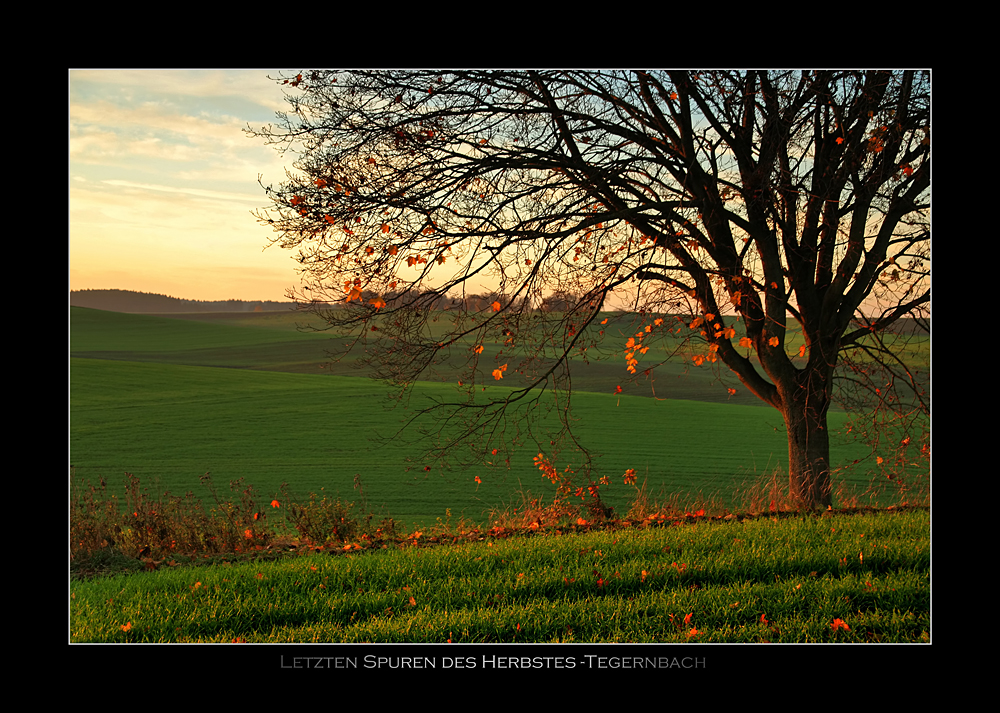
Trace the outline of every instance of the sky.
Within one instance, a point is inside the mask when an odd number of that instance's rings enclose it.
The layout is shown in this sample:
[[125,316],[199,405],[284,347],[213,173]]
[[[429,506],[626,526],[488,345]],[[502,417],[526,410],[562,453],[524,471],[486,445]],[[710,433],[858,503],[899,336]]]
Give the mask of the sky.
[[279,76],[278,70],[70,70],[69,75],[69,289],[125,289],[207,301],[234,299],[285,301],[287,290],[299,285],[292,251],[267,246],[275,232],[257,222],[251,211],[269,206],[258,176],[265,185],[281,183],[290,160],[243,131],[249,125],[255,129],[274,121],[276,112],[287,109],[280,86],[267,78]]
[[277,70],[70,70],[69,75],[69,289],[119,289],[155,293],[196,300],[285,300],[285,290],[298,284],[291,251],[266,246],[274,231],[258,224],[251,211],[269,205],[258,175],[265,185],[281,183],[290,159],[242,132],[248,124],[256,129],[275,120],[275,112],[286,109],[281,89],[267,77],[278,77]]

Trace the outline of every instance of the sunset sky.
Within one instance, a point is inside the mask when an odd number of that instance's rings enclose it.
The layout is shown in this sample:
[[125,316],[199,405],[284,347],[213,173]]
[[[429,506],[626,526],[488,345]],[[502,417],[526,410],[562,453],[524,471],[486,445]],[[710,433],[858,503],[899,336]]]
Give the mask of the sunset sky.
[[69,75],[69,289],[126,289],[200,300],[284,300],[285,290],[299,283],[290,252],[276,247],[264,249],[273,231],[259,225],[250,212],[269,203],[257,180],[260,174],[265,185],[282,181],[286,162],[273,149],[243,133],[248,124],[256,128],[273,121],[276,111],[285,109],[281,89],[266,77],[279,75],[276,70],[70,70]]

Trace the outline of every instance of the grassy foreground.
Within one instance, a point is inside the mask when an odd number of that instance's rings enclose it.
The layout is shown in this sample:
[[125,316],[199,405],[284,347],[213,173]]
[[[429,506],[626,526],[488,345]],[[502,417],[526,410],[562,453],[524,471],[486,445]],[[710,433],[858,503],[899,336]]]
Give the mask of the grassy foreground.
[[[614,478],[604,500],[633,524],[576,525],[578,515],[550,506],[553,488],[532,461],[545,444],[527,444],[505,465],[469,472],[425,472],[404,441],[372,444],[371,433],[395,425],[380,403],[385,390],[366,379],[319,367],[320,337],[294,331],[293,315],[170,319],[73,309],[71,363],[72,549],[69,634],[72,642],[374,642],[454,643],[539,642],[925,642],[929,640],[929,514],[919,509],[801,516],[782,512],[781,485],[770,473],[783,467],[787,443],[774,411],[727,395],[726,384],[699,370],[659,376],[654,399],[633,394],[611,395],[622,365],[596,364],[574,381],[577,424]],[[855,445],[841,438],[832,450],[839,469],[835,507],[927,502],[926,487],[908,490],[911,481],[870,473]],[[416,398],[444,397],[451,388],[445,383],[420,383]],[[279,556],[289,534],[307,555]],[[637,470],[640,487],[618,481],[626,467]],[[724,446],[706,450],[706,433],[722,433]],[[765,513],[761,519],[725,518],[730,513]],[[929,473],[922,463],[913,482],[926,485]],[[360,501],[361,520],[342,497]],[[844,414],[833,414],[831,428],[842,430]],[[134,574],[84,578],[128,569]],[[204,489],[210,470],[216,491]],[[704,506],[709,516],[686,516]],[[508,386],[486,382],[498,394]]]
[[169,567],[153,572],[72,582],[70,592],[71,642],[236,642],[259,643],[316,642],[434,642],[438,643],[557,642],[845,642],[930,642],[930,520],[928,510],[899,511],[732,519],[691,518],[676,524],[651,521],[637,527],[588,531],[571,527],[558,533],[507,538],[496,532],[470,544],[447,544],[447,533],[414,533],[404,542],[381,549],[342,549],[332,553],[200,567]]

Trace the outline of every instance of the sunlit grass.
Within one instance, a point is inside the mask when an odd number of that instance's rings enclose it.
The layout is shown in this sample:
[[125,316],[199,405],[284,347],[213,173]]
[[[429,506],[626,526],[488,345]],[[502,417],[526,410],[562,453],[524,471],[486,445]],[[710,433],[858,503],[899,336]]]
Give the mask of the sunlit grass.
[[[353,547],[333,548],[346,554],[238,563],[228,555],[211,555],[212,567],[194,567],[158,557],[155,563],[107,546],[94,554],[88,571],[127,571],[159,565],[160,571],[72,582],[71,627],[74,641],[268,642],[339,641],[513,642],[654,641],[740,642],[927,641],[929,634],[928,517],[918,512],[892,515],[714,522],[646,530],[491,540],[460,546],[421,547],[416,535]],[[153,491],[209,499],[198,478],[208,470],[223,492],[229,480],[251,482],[265,505],[287,485],[291,498],[326,497],[362,503],[366,511],[393,517],[404,533],[435,524],[439,532],[453,531],[457,523],[526,527],[555,491],[531,461],[545,443],[525,443],[506,465],[466,471],[425,471],[405,439],[369,440],[377,432],[392,434],[399,415],[383,410],[384,389],[366,379],[321,374],[316,335],[300,335],[291,318],[156,319],[73,310],[70,445],[76,480],[94,483],[104,477],[113,493],[128,470]],[[692,398],[661,400],[611,392],[623,365],[612,362],[582,370],[573,404],[578,430],[614,481],[601,495],[623,518],[640,499],[674,512],[732,505],[734,495],[766,514],[774,506],[769,483],[786,458],[786,438],[775,410],[737,402],[713,403],[724,386],[707,370],[677,364],[648,385],[657,395]],[[421,383],[410,408],[427,398],[449,396],[450,384]],[[833,460],[845,464],[863,454],[854,445],[837,443]],[[858,470],[848,482],[864,493],[870,477]],[[639,485],[622,485],[621,473],[635,468]],[[268,511],[276,524],[290,511],[284,494],[284,508]],[[502,393],[510,385],[489,383],[490,393]],[[571,464],[563,453],[556,466]]]
[[326,555],[208,567],[189,567],[73,583],[71,589],[71,639],[77,642],[548,642],[917,642],[929,640],[929,516],[924,510],[899,513],[705,522],[674,527],[496,540],[458,546],[421,547],[411,543],[400,548],[335,556]]

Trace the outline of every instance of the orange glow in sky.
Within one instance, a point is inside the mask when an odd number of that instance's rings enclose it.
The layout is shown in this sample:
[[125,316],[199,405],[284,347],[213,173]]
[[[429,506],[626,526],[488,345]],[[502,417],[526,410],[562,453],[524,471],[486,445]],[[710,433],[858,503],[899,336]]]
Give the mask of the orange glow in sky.
[[264,185],[282,182],[287,161],[260,140],[247,137],[242,131],[249,123],[254,129],[273,121],[275,111],[285,109],[281,89],[267,78],[279,72],[260,70],[70,70],[69,75],[69,289],[121,289],[155,293],[196,300],[285,300],[285,290],[299,283],[291,253],[276,247],[264,249],[273,231],[258,224],[250,211],[268,206],[266,195],[257,181],[260,174]]

